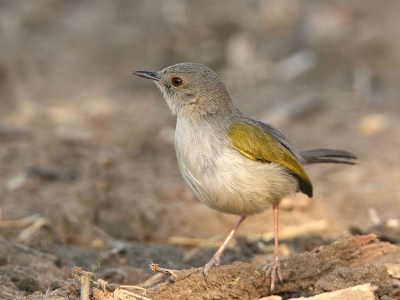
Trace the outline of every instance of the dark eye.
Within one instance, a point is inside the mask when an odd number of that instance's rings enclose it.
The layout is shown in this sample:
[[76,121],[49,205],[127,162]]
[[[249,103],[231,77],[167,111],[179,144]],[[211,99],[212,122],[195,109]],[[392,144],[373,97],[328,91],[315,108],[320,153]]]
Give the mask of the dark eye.
[[182,78],[178,77],[174,77],[173,79],[172,77],[172,85],[176,87],[177,87],[181,86],[183,82]]

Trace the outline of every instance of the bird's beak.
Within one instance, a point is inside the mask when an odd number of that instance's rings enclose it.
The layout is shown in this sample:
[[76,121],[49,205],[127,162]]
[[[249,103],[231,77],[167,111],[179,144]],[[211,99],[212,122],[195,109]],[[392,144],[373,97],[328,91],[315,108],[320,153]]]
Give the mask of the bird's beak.
[[161,81],[159,77],[158,72],[144,71],[134,71],[132,74],[145,78],[157,81]]

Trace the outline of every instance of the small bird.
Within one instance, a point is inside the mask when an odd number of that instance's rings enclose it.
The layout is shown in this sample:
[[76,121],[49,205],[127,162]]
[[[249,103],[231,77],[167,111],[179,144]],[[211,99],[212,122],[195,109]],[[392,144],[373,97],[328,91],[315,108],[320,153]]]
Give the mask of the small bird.
[[274,255],[264,277],[271,277],[271,292],[274,288],[276,274],[281,282],[282,278],[278,249],[278,206],[282,199],[289,197],[297,192],[301,192],[311,197],[313,189],[311,180],[301,165],[316,163],[334,163],[355,164],[356,158],[353,154],[341,150],[319,149],[300,151],[293,147],[281,132],[269,124],[246,116],[233,104],[230,94],[222,80],[209,68],[201,64],[184,62],[176,64],[157,72],[143,71],[134,71],[134,75],[153,80],[162,93],[172,113],[177,115],[177,119],[174,144],[179,168],[183,179],[193,192],[196,198],[211,208],[224,213],[236,214],[240,217],[224,242],[204,268],[205,277],[211,268],[221,263],[220,257],[236,231],[246,217],[262,212],[272,206],[274,219]]

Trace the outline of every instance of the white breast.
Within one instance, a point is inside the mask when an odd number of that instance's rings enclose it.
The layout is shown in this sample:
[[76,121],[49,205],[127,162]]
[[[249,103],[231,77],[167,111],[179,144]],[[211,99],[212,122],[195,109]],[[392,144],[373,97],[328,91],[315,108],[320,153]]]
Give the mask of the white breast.
[[178,119],[175,137],[175,145],[178,162],[181,173],[185,181],[194,193],[197,199],[214,209],[222,212],[245,216],[254,214],[264,211],[273,204],[277,204],[284,198],[296,192],[298,185],[297,180],[281,165],[274,163],[263,163],[249,159],[236,150],[233,146],[228,136],[228,132],[222,128],[214,129],[208,123],[196,127],[192,122]]

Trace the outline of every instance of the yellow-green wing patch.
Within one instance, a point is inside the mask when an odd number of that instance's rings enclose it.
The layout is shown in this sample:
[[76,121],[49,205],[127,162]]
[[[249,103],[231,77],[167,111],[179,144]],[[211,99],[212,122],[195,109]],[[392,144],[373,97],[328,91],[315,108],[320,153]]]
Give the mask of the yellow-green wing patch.
[[301,191],[312,197],[312,186],[311,181],[301,165],[291,152],[270,134],[259,127],[246,122],[236,122],[231,125],[229,132],[229,136],[234,146],[237,150],[248,158],[262,162],[271,162],[278,163],[284,166],[300,179],[300,187]]

